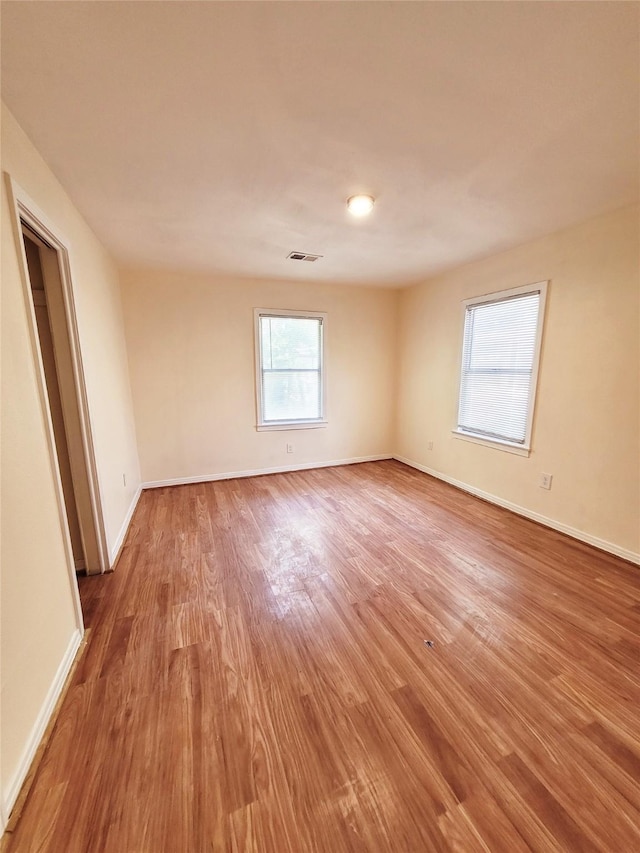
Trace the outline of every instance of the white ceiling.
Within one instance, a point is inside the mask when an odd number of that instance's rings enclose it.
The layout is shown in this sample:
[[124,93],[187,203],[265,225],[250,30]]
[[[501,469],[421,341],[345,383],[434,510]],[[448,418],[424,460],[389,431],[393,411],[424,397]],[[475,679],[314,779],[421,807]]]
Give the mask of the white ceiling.
[[[2,7],[2,97],[104,243],[121,263],[265,277],[399,285],[496,252],[638,199],[639,44],[638,2],[333,2],[130,2],[3,2]],[[346,213],[345,198],[359,191],[377,196],[374,214],[366,220],[355,220]],[[325,255],[314,264],[285,260],[291,250]]]

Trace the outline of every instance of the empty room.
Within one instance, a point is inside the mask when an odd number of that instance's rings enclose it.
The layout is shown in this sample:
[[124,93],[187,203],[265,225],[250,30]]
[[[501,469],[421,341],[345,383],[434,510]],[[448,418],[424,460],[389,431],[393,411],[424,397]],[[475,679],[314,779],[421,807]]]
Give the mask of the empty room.
[[27,0],[1,3],[2,109],[0,695],[0,849],[6,853],[633,853],[640,841],[640,2],[271,2]]

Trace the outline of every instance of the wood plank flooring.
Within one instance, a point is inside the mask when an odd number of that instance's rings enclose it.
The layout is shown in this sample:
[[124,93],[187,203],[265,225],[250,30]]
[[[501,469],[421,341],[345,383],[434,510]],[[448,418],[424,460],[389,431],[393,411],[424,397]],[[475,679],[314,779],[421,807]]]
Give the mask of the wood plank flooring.
[[384,853],[563,851],[640,851],[640,638],[640,569],[469,496],[397,462],[390,461],[148,491],[143,494],[115,574],[81,581],[81,593],[90,637],[19,822],[8,843],[8,853]]

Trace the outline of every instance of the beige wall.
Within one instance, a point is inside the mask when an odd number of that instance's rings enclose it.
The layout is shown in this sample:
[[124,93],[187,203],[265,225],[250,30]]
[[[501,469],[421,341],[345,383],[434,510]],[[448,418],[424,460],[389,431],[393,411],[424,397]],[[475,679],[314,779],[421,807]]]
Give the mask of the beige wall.
[[[441,474],[636,554],[640,551],[639,461],[640,457],[639,399],[639,221],[637,208],[626,208],[488,259],[473,263],[402,292],[400,309],[399,392],[396,453]],[[484,293],[550,279],[531,453],[529,459],[455,438],[450,432],[455,425],[462,326],[462,300]],[[554,474],[551,492],[543,490],[537,484],[540,471]]]
[[[3,803],[11,791],[46,697],[75,632],[74,600],[47,443],[47,423],[38,392],[37,375],[20,275],[19,246],[12,228],[6,185],[2,183],[2,269],[1,320],[2,326],[1,443],[1,682],[0,779]],[[114,545],[139,481],[139,473],[116,268],[33,146],[3,105],[2,118],[2,167],[27,193],[69,243],[80,337],[108,542]],[[122,486],[122,473],[128,474],[128,488]]]
[[[126,330],[143,482],[159,481],[333,461],[392,453],[393,447],[393,422],[396,312],[397,292],[382,289],[320,285],[296,282],[276,283],[221,279],[147,271],[128,271],[122,275]],[[327,311],[326,351],[328,427],[316,429],[257,432],[254,372],[254,311],[255,307]],[[286,454],[286,442],[294,443],[294,454]]]

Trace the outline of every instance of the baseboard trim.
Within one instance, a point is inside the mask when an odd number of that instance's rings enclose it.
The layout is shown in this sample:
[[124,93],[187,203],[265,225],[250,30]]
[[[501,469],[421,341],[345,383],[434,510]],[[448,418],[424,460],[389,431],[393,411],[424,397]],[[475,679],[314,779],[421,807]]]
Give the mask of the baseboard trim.
[[30,769],[67,681],[68,676],[72,668],[78,652],[82,644],[83,634],[80,629],[76,629],[73,634],[63,657],[60,663],[42,706],[31,731],[16,770],[6,792],[2,799],[2,817],[10,823],[11,813],[18,799],[23,785],[29,774]]
[[113,570],[119,557],[134,513],[136,508],[144,485],[139,485],[134,495],[129,508],[122,525],[119,533],[113,546],[110,551],[110,569]]
[[184,485],[215,481],[241,478],[314,469],[328,467],[333,467],[392,459],[392,454],[382,454],[338,460],[297,464],[267,468],[222,473],[218,474],[198,475],[191,477],[151,481],[142,484],[141,489],[148,489],[179,485]]
[[634,552],[570,526],[470,485],[402,456],[394,455],[394,459],[411,467],[445,482],[468,493],[536,522],[633,563],[640,565],[640,554]]

